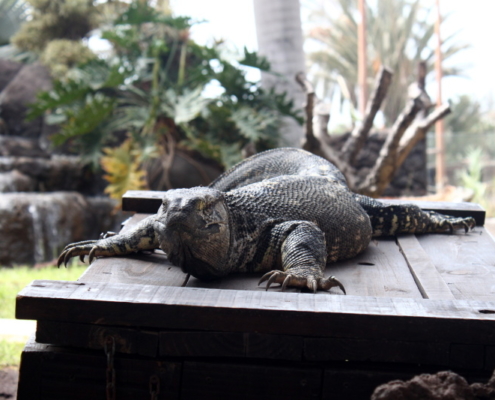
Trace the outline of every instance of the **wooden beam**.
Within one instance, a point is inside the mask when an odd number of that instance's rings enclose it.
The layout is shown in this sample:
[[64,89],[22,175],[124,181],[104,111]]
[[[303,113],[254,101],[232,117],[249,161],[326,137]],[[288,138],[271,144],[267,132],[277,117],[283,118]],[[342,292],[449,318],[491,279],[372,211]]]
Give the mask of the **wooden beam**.
[[[109,284],[54,281],[35,281],[18,294],[16,306],[16,318],[85,323],[100,325],[149,328],[198,330],[226,332],[255,332],[268,334],[313,336],[351,337],[367,339],[391,339],[399,337],[405,341],[421,341],[495,344],[495,302],[468,300],[445,301],[403,298],[389,298],[297,293],[271,292],[168,287],[145,285]],[[362,329],[368,326],[374,329]]]
[[419,243],[415,235],[397,236],[398,245],[406,260],[412,275],[423,297],[428,299],[455,300],[454,296],[434,265],[429,257]]

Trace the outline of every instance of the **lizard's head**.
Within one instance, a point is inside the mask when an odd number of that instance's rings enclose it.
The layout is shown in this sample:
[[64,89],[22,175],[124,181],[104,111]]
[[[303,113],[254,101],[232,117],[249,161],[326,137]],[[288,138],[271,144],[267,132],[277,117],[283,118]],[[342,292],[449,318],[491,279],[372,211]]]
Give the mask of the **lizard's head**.
[[165,251],[171,263],[181,267],[183,271],[203,280],[212,279],[223,276],[229,273],[229,265],[228,261],[231,242],[231,235],[228,209],[225,203],[223,193],[217,190],[201,187],[189,189],[168,190],[163,199],[163,203],[158,212],[154,228],[157,233],[161,249]]

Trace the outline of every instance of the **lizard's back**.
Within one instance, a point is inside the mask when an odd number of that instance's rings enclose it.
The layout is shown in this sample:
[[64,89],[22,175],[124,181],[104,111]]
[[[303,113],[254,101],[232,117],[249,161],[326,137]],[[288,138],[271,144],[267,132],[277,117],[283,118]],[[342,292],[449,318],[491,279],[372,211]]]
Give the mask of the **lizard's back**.
[[352,257],[363,251],[370,242],[372,233],[370,221],[366,212],[354,198],[341,172],[332,163],[299,149],[283,148],[265,152],[250,158],[228,171],[211,184],[212,188],[226,192],[226,199],[235,219],[234,226],[243,229],[241,237],[251,239],[258,236],[258,243],[255,247],[263,248],[264,236],[258,232],[260,226],[269,225],[271,220],[275,224],[284,221],[308,221],[316,224],[325,235],[328,262],[334,262],[338,260]]

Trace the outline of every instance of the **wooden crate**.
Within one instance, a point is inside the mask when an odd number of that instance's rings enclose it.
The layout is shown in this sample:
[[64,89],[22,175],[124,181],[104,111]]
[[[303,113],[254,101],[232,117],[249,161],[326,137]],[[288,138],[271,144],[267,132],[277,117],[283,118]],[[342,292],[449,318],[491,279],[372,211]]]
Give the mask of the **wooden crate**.
[[[117,398],[150,398],[150,386],[160,389],[157,398],[195,399],[200,397],[219,399],[245,398],[290,399],[369,398],[376,385],[395,379],[407,379],[419,373],[451,369],[474,381],[486,381],[495,367],[495,241],[480,225],[469,234],[406,236],[374,241],[362,255],[327,268],[326,275],[335,275],[346,285],[347,297],[334,288],[330,293],[300,293],[293,289],[283,293],[276,289],[265,290],[257,286],[260,275],[234,275],[218,281],[205,283],[193,278],[186,280],[180,269],[170,265],[161,251],[122,258],[106,258],[95,261],[77,282],[35,281],[18,294],[16,318],[37,320],[36,339],[28,343],[22,357],[18,399],[106,399],[109,343],[115,343],[114,366]],[[139,212],[125,225],[124,231],[158,208],[161,195],[147,192],[133,192],[124,197],[124,207]],[[466,204],[427,203],[419,206],[461,216],[473,215],[482,226],[485,214],[478,205]]]

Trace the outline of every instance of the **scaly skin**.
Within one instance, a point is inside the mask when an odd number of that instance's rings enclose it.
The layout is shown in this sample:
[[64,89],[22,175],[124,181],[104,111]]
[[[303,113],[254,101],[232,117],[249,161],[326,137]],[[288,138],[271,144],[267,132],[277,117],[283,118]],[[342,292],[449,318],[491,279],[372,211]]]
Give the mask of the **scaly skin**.
[[124,255],[140,251],[161,248],[167,255],[171,263],[181,267],[183,271],[203,280],[215,279],[236,272],[266,272],[259,283],[267,281],[266,288],[275,283],[280,283],[283,291],[286,287],[308,288],[313,291],[339,286],[345,294],[344,286],[334,277],[324,278],[323,272],[327,264],[355,256],[365,250],[372,237],[387,236],[403,233],[435,233],[463,229],[467,232],[475,226],[474,218],[457,218],[436,213],[423,211],[414,205],[388,205],[350,191],[343,176],[334,165],[323,159],[299,149],[277,149],[258,154],[244,161],[222,175],[208,187],[172,190],[168,191],[158,212],[144,220],[129,232],[97,240],[75,243],[66,247],[59,258],[59,264],[66,263],[71,257],[89,255],[90,262],[96,257]]

